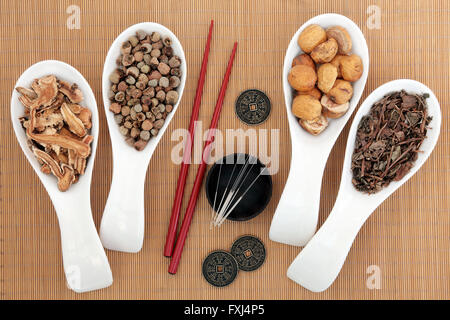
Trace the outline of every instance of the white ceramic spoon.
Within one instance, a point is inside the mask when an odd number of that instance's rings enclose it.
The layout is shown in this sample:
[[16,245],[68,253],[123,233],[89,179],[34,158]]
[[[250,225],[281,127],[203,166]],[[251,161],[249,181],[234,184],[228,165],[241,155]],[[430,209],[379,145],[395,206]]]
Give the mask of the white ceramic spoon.
[[[355,116],[348,138],[340,188],[335,204],[329,216],[323,225],[295,259],[287,271],[288,277],[311,291],[318,292],[325,290],[332,284],[342,267],[353,242],[361,227],[374,210],[388,197],[417,172],[427,159],[434,148],[439,137],[441,122],[441,112],[438,100],[429,88],[417,81],[403,79],[389,82],[381,86],[371,93],[363,103]],[[409,173],[398,182],[391,182],[388,186],[377,193],[370,195],[357,191],[352,184],[351,159],[353,152],[357,128],[362,117],[368,113],[372,105],[387,94],[404,89],[409,93],[423,94],[427,93],[431,96],[426,100],[428,105],[428,114],[433,117],[426,138],[421,147],[422,153],[418,153],[418,158]]]
[[[367,45],[363,34],[357,25],[352,21],[344,16],[336,14],[322,14],[307,21],[295,34],[290,43],[285,56],[283,71],[283,84],[285,101],[289,123],[292,150],[290,172],[283,192],[273,218],[269,234],[271,240],[291,245],[304,246],[315,233],[318,218],[322,177],[329,154],[335,142],[357,105],[364,89],[366,83],[369,67],[369,55]],[[350,103],[349,109],[345,115],[338,119],[330,119],[328,128],[317,136],[313,136],[300,127],[298,120],[292,113],[291,108],[294,92],[287,81],[293,58],[302,52],[298,45],[297,40],[303,29],[312,24],[317,24],[325,28],[336,25],[346,28],[351,37],[353,45],[352,52],[360,56],[363,62],[364,70],[361,78],[353,84],[354,93]]]
[[92,216],[90,201],[90,191],[92,174],[98,138],[99,126],[97,105],[93,92],[85,79],[76,69],[65,63],[58,61],[49,60],[36,63],[27,69],[19,78],[14,88],[21,86],[29,89],[33,80],[52,73],[58,78],[78,85],[84,96],[84,100],[80,104],[89,108],[92,113],[92,126],[91,133],[94,137],[91,147],[91,154],[84,175],[65,192],[60,192],[57,187],[57,179],[52,175],[48,175],[41,172],[39,163],[27,144],[27,139],[25,131],[18,118],[24,115],[24,107],[18,99],[20,95],[13,89],[11,101],[11,114],[13,127],[19,143],[25,155],[47,191],[52,201],[57,214],[61,233],[61,243],[64,269],[69,287],[77,292],[84,292],[107,287],[113,283],[112,275],[108,261],[96,230]]
[[[103,244],[108,249],[127,252],[138,252],[142,247],[144,236],[144,187],[147,168],[153,153],[174,115],[181,100],[187,75],[186,58],[181,43],[169,29],[157,23],[146,22],[133,25],[125,30],[116,38],[108,52],[104,65],[102,84],[104,106],[112,144],[113,162],[113,175],[111,187],[101,222],[100,237]],[[183,62],[180,67],[182,72],[181,83],[178,88],[179,100],[167,117],[157,136],[151,139],[143,151],[137,151],[126,143],[124,138],[119,131],[119,127],[114,120],[114,115],[109,109],[111,102],[108,98],[108,93],[110,86],[109,76],[117,66],[116,61],[120,54],[120,48],[123,43],[138,30],[142,30],[148,33],[159,32],[162,37],[168,36],[172,39],[174,54],[179,56]]]

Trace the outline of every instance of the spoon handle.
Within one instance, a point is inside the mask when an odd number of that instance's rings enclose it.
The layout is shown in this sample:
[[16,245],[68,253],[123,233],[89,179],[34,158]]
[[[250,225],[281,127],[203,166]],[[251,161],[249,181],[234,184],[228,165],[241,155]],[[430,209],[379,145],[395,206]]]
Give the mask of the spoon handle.
[[320,292],[326,289],[333,283],[340,271],[343,265],[354,240],[358,232],[372,211],[377,207],[351,198],[343,199],[339,195],[334,207],[328,218],[319,230],[303,249],[292,263],[288,269],[287,274],[289,278],[311,291],[316,292]]
[[291,167],[287,181],[272,221],[269,233],[269,238],[273,241],[295,246],[304,246],[314,234],[317,225],[320,201],[320,197],[322,177],[326,161],[326,157],[316,156],[306,151],[301,153],[296,152],[293,144],[293,149],[291,161]]
[[124,156],[115,155],[114,162],[113,177],[109,194],[102,218],[100,229],[100,236],[103,246],[107,249],[126,252],[139,252],[142,248],[144,236],[144,189],[147,166],[147,164],[132,161]]
[[68,286],[73,290],[80,293],[103,288],[110,286],[113,280],[111,271],[108,260],[99,238],[93,219],[90,205],[89,194],[80,201],[79,197],[74,198],[66,197],[52,197],[53,203],[58,215],[61,237],[61,243],[64,269]]

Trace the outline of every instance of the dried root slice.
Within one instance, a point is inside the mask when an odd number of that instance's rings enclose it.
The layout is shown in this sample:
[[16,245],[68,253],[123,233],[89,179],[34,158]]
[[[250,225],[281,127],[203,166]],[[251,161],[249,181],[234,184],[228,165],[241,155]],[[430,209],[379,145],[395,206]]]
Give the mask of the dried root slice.
[[87,132],[85,127],[82,121],[74,114],[66,103],[61,104],[61,113],[64,120],[68,125],[69,126],[69,130],[75,134],[80,137],[84,137],[85,136]]
[[[37,148],[33,148],[33,152],[37,158],[50,168],[51,172],[57,177],[58,181],[58,189],[63,192],[68,190],[70,186],[74,181],[75,175],[73,168],[67,165],[63,164],[60,167],[57,161],[48,154]],[[44,169],[41,168],[41,170],[49,171],[47,168]]]
[[81,91],[75,83],[71,85],[67,82],[62,80],[59,80],[59,91],[63,93],[72,103],[78,103],[82,101],[83,99],[83,95]]
[[322,111],[325,116],[329,118],[334,118],[332,119],[338,118],[342,116],[348,111],[349,107],[349,102],[347,102],[343,104],[339,104],[335,103],[329,98],[325,95],[324,95],[321,100],[322,108],[323,106]]
[[32,101],[35,108],[44,107],[51,105],[58,93],[58,88],[56,78],[54,75],[49,75],[44,77],[43,77],[34,81],[31,86],[33,90],[34,90],[38,97]]
[[324,131],[328,125],[328,121],[326,117],[322,115],[320,115],[320,117],[316,119],[310,121],[301,119],[300,118],[299,123],[305,130],[314,135],[317,135]]
[[16,91],[30,100],[33,100],[37,98],[38,96],[34,90],[22,87],[16,87]]

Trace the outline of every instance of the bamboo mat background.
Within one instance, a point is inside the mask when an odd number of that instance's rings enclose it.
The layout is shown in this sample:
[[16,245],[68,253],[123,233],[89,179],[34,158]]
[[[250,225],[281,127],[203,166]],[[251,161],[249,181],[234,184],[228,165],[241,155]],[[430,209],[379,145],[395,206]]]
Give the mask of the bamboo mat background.
[[[450,210],[449,193],[450,172],[449,81],[450,5],[448,1],[346,1],[230,1],[226,0],[176,1],[10,1],[0,0],[0,93],[2,113],[0,117],[0,289],[1,299],[306,299],[448,299],[450,295]],[[336,12],[347,16],[359,25],[366,37],[370,53],[370,72],[362,100],[379,85],[396,78],[411,78],[423,82],[433,90],[440,101],[443,114],[443,124],[438,145],[429,160],[415,176],[377,209],[361,230],[335,283],[325,292],[315,295],[286,278],[286,269],[301,249],[272,242],[268,239],[269,226],[289,171],[290,143],[281,82],[282,65],[285,51],[292,35],[309,17],[328,12]],[[62,266],[59,232],[56,215],[48,196],[19,148],[10,123],[9,102],[15,81],[28,66],[43,59],[62,60],[76,67],[87,79],[96,95],[100,116],[100,134],[91,191],[94,219],[98,228],[112,178],[112,154],[101,94],[101,75],[107,51],[114,38],[126,27],[142,21],[154,21],[169,27],[183,43],[188,65],[188,77],[181,105],[153,157],[148,170],[146,184],[146,229],[144,247],[138,255],[107,251],[114,277],[114,284],[106,289],[84,294],[76,294],[66,288]],[[220,122],[219,128],[247,128],[234,116],[234,100],[243,89],[256,88],[266,91],[272,102],[272,113],[267,122],[257,128],[280,128],[280,171],[273,177],[274,189],[272,202],[261,215],[250,222],[225,224],[219,230],[209,231],[210,208],[202,191],[178,274],[172,277],[167,273],[168,261],[162,253],[179,167],[170,161],[170,152],[175,143],[169,137],[175,128],[187,128],[210,18],[216,20],[207,77],[200,115],[204,128],[208,126],[233,41],[239,41],[238,51]],[[266,245],[268,256],[263,268],[251,273],[241,272],[233,284],[221,290],[208,285],[201,276],[201,262],[210,250],[229,248],[235,238],[244,234],[252,234],[261,238]],[[320,215],[320,226],[332,208],[337,193],[349,123],[338,140],[330,156],[323,180]],[[378,265],[381,272],[381,289],[370,290],[366,285],[367,267]],[[66,26],[69,5],[78,5],[81,9],[81,29],[69,30]],[[368,29],[369,5],[377,5],[381,10],[381,29]],[[192,165],[185,193],[190,193],[197,165]]]

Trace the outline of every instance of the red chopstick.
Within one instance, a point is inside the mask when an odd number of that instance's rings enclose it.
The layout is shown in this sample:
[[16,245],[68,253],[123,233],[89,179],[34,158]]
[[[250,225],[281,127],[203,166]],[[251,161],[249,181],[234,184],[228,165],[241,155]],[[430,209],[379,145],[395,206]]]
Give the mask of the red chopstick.
[[202,157],[202,161],[198,169],[194,184],[183,221],[181,227],[179,235],[174,249],[172,258],[169,267],[168,272],[174,275],[177,271],[178,267],[186,239],[193,216],[199,193],[207,165],[207,161],[209,158],[211,149],[211,145],[214,140],[215,132],[221,111],[231,71],[237,47],[237,42],[235,42],[228,64],[224,79],[223,80],[219,95],[215,108],[207,138],[203,150]]
[[189,138],[186,143],[182,162],[179,174],[175,196],[168,230],[164,250],[164,256],[169,257],[172,255],[173,248],[175,241],[178,224],[184,192],[190,161],[193,143],[194,140],[195,124],[198,118],[204,84],[206,76],[207,66],[214,20],[211,20],[210,27],[202,63],[195,97],[189,126]]

